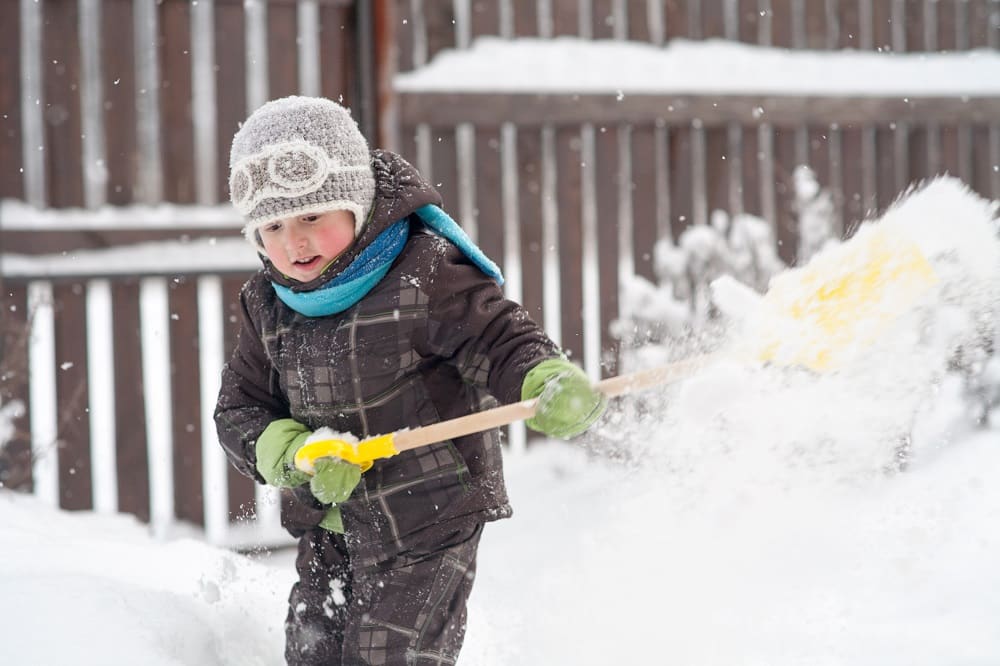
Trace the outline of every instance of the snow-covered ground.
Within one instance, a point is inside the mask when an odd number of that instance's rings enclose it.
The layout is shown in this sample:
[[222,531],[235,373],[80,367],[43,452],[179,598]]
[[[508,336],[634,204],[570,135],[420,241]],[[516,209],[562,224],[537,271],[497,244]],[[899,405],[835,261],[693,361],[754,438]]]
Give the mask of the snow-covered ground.
[[[574,446],[553,443],[507,462],[515,518],[489,526],[484,536],[462,664],[488,666],[572,664],[706,664],[983,665],[1000,663],[1000,486],[993,477],[1000,466],[1000,431],[965,438],[906,473],[852,482],[813,485],[788,473],[781,483],[760,483],[759,471],[781,467],[775,460],[739,461],[687,475],[655,465],[637,468],[597,462]],[[191,541],[158,543],[130,518],[58,513],[22,496],[0,492],[3,609],[0,619],[4,663],[97,666],[250,665],[281,664],[283,605],[292,581],[292,560],[287,552],[256,560]],[[683,491],[697,480],[704,484],[695,495]],[[671,446],[667,435],[656,445]]]
[[[945,371],[956,346],[996,327],[1000,247],[990,206],[948,180],[901,204],[886,216],[898,247],[912,240],[933,265],[937,280],[917,304],[901,306],[894,323],[879,322],[878,337],[832,371],[810,372],[754,363],[740,337],[761,321],[731,327],[733,353],[680,384],[618,402],[582,443],[541,445],[506,461],[515,518],[489,526],[483,538],[463,665],[706,664],[948,666],[1000,664],[1000,483],[1000,429],[974,429],[966,417],[962,382]],[[188,665],[281,663],[285,599],[293,578],[290,553],[247,558],[193,540],[155,541],[131,518],[57,512],[28,497],[0,491],[0,592],[0,655],[10,664]],[[851,268],[864,232],[839,248],[837,266]],[[908,438],[911,456],[904,471],[893,470],[896,453]],[[744,315],[756,306],[731,291],[726,304]]]

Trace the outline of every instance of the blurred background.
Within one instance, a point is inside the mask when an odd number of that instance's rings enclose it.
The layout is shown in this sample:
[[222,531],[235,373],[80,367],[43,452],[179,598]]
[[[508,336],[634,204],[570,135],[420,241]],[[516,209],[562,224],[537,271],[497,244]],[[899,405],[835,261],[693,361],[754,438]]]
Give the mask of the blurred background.
[[[373,145],[399,151],[439,189],[451,213],[504,269],[508,289],[594,377],[618,373],[624,347],[673,334],[642,311],[641,294],[667,288],[691,322],[712,316],[702,291],[738,255],[743,280],[760,289],[773,273],[808,257],[824,237],[848,234],[860,220],[879,214],[910,184],[947,171],[987,198],[1000,200],[1000,103],[997,94],[919,97],[754,91],[663,91],[630,96],[614,90],[492,91],[483,83],[421,86],[417,75],[443,53],[473,52],[486,36],[526,46],[566,38],[603,44],[629,42],[665,49],[676,43],[731,44],[832,58],[845,52],[929,55],[1000,51],[1000,0],[3,0],[0,4],[0,410],[0,484],[33,493],[62,508],[131,513],[158,531],[201,530],[215,543],[238,546],[279,539],[275,498],[229,469],[216,442],[211,418],[220,368],[234,345],[237,290],[258,263],[239,235],[240,221],[227,203],[228,148],[238,124],[265,100],[295,94],[326,96],[349,106]],[[529,445],[523,429],[512,428],[508,437],[514,450]]]

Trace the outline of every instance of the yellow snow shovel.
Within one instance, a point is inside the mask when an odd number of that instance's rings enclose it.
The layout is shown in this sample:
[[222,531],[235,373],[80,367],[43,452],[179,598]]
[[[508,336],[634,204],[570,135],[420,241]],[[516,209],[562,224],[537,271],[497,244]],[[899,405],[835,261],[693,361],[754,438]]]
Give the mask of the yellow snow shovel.
[[[876,224],[862,227],[850,241],[820,253],[804,267],[786,271],[775,278],[760,302],[761,330],[755,331],[755,342],[747,355],[751,360],[807,367],[819,373],[840,367],[855,351],[869,347],[892,323],[912,308],[937,280],[930,263],[917,246],[903,235]],[[335,439],[314,442],[302,447],[295,456],[296,468],[312,474],[314,461],[325,456],[339,457],[368,470],[376,459],[390,457],[407,450],[505,425],[534,416],[538,399],[532,399],[413,429],[406,429],[352,443]],[[705,355],[647,370],[602,380],[595,386],[610,398],[685,379],[720,357]]]

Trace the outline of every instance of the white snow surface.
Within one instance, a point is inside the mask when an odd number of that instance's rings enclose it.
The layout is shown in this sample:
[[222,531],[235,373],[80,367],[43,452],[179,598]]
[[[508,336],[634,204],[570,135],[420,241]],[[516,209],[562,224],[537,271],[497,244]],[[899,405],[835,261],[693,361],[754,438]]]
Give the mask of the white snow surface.
[[847,50],[830,52],[763,47],[723,40],[672,40],[662,48],[648,43],[559,37],[554,39],[480,37],[468,49],[440,51],[427,66],[395,76],[394,88],[401,92],[613,93],[632,94],[745,94],[900,97],[965,96],[987,96],[1000,94],[1000,53],[987,49],[948,53],[894,53]]
[[[994,208],[952,182],[943,180],[913,196],[920,206],[895,208],[885,219],[912,229],[942,280],[906,321],[928,332],[914,337],[911,325],[886,328],[886,347],[832,373],[815,373],[731,360],[715,363],[681,384],[618,401],[582,442],[539,445],[505,462],[515,518],[486,527],[461,663],[478,666],[653,663],[699,665],[948,666],[1000,664],[1000,486],[994,479],[1000,460],[1000,408],[992,416],[992,430],[973,430],[964,416],[960,384],[944,372],[956,344],[969,342],[972,328],[995,335],[998,294]],[[286,597],[293,579],[291,555],[244,557],[191,540],[155,541],[131,518],[53,511],[30,498],[0,491],[0,590],[3,663],[60,665],[276,664],[281,660]],[[897,448],[912,437],[912,457],[904,472],[891,469]]]
[[[480,666],[644,663],[892,666],[990,664],[1000,661],[1000,570],[1000,487],[992,477],[1000,465],[1000,431],[954,441],[941,455],[899,475],[813,485],[757,446],[757,457],[713,454],[699,471],[672,470],[657,463],[628,468],[591,459],[577,447],[551,444],[507,461],[515,518],[486,527],[461,663]],[[103,666],[246,665],[281,663],[285,599],[294,577],[289,553],[258,561],[191,541],[155,542],[130,518],[55,512],[27,496],[0,492],[2,621],[5,663]],[[770,415],[763,413],[757,431],[735,433],[730,445],[760,444]],[[655,446],[671,446],[667,431]],[[779,479],[762,480],[780,469]]]

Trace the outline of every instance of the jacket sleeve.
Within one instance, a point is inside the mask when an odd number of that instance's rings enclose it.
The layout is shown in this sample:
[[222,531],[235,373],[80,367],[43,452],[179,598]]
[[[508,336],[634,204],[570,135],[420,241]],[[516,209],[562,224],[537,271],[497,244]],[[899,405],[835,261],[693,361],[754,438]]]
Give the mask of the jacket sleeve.
[[560,356],[560,350],[522,306],[506,298],[497,284],[486,276],[457,249],[443,253],[429,282],[429,318],[428,343],[432,349],[457,367],[465,381],[482,387],[504,404],[520,401],[520,389],[525,374],[542,360]]
[[232,357],[222,371],[221,386],[214,415],[219,441],[231,463],[243,474],[264,484],[263,479],[256,470],[255,444],[260,435],[272,420],[289,417],[288,405],[278,385],[277,376],[262,344],[260,331],[256,327],[247,302],[248,290],[245,286],[240,295],[242,322],[237,344]]

